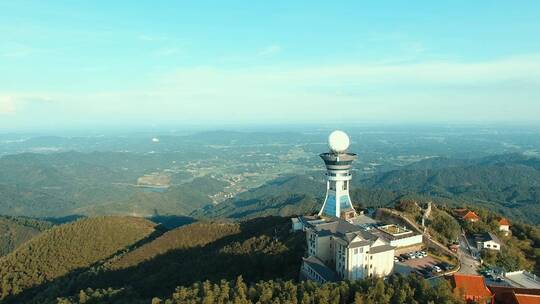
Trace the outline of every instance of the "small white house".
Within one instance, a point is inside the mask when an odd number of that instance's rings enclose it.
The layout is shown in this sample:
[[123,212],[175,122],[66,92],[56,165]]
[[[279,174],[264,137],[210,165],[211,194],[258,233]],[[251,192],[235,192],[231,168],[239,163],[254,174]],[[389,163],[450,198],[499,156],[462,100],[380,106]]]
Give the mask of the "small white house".
[[510,224],[508,220],[504,218],[503,217],[500,221],[499,219],[499,231],[501,231],[505,233],[507,236],[510,231]]
[[491,233],[491,232],[475,235],[475,239],[477,246],[478,250],[486,249],[491,250],[500,250],[501,248],[501,243],[497,236]]

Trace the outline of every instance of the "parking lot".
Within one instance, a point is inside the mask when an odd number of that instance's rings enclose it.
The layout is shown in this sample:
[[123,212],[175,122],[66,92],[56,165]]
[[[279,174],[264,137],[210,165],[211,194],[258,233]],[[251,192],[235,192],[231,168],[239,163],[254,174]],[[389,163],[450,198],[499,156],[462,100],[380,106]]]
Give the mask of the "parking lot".
[[408,266],[412,269],[422,269],[426,267],[427,266],[433,266],[439,262],[432,257],[430,256],[426,256],[428,257],[412,259],[408,260],[403,260],[405,261],[401,262]]
[[441,265],[441,261],[429,255],[424,257],[419,258],[407,259],[403,259],[400,261],[395,262],[395,272],[405,275],[413,273],[417,273],[426,277],[431,277],[445,272],[444,266],[440,272],[433,271],[433,267],[437,265]]

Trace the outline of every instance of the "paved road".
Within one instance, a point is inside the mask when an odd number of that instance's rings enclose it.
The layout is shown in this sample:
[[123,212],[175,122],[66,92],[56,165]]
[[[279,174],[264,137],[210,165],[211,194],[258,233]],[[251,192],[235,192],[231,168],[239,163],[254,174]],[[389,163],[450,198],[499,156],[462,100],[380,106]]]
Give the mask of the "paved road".
[[460,247],[458,253],[458,258],[461,264],[461,267],[458,273],[467,274],[478,274],[477,270],[480,265],[478,261],[471,256],[467,243],[463,234],[459,236]]

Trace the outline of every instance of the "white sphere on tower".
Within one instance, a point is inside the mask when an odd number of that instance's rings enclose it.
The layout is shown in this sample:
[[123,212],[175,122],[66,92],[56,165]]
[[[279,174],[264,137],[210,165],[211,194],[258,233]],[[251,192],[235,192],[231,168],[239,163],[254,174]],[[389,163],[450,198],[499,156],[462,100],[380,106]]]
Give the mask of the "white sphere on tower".
[[348,148],[350,144],[350,141],[348,135],[344,132],[339,130],[335,130],[329,135],[328,142],[329,147],[332,152],[336,153],[340,153],[345,152]]

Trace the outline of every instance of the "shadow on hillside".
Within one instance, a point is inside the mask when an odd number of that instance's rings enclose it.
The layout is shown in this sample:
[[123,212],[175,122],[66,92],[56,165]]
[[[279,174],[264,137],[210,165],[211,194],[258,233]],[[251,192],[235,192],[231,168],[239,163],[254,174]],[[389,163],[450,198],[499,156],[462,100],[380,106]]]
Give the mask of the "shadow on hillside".
[[56,225],[59,225],[76,221],[77,220],[83,218],[87,217],[86,216],[77,214],[72,214],[74,215],[70,215],[61,217],[49,217],[39,218],[41,219],[52,223]]
[[[221,238],[204,246],[172,250],[126,269],[94,271],[76,270],[64,276],[47,283],[28,289],[16,296],[6,299],[5,303],[40,303],[45,301],[44,297],[51,299],[78,294],[81,289],[92,288],[127,288],[139,298],[149,299],[155,296],[162,297],[169,297],[178,285],[188,285],[200,281],[208,280],[218,283],[221,279],[232,280],[241,274],[246,281],[252,281],[275,279],[297,279],[304,245],[303,233],[289,233],[290,223],[289,218],[267,217],[254,219],[240,224],[240,233]],[[35,297],[39,292],[40,298]]]
[[193,223],[197,220],[195,219],[187,216],[165,215],[155,215],[153,216],[147,218],[147,219],[157,224],[159,224],[168,229],[173,229],[186,225]]

